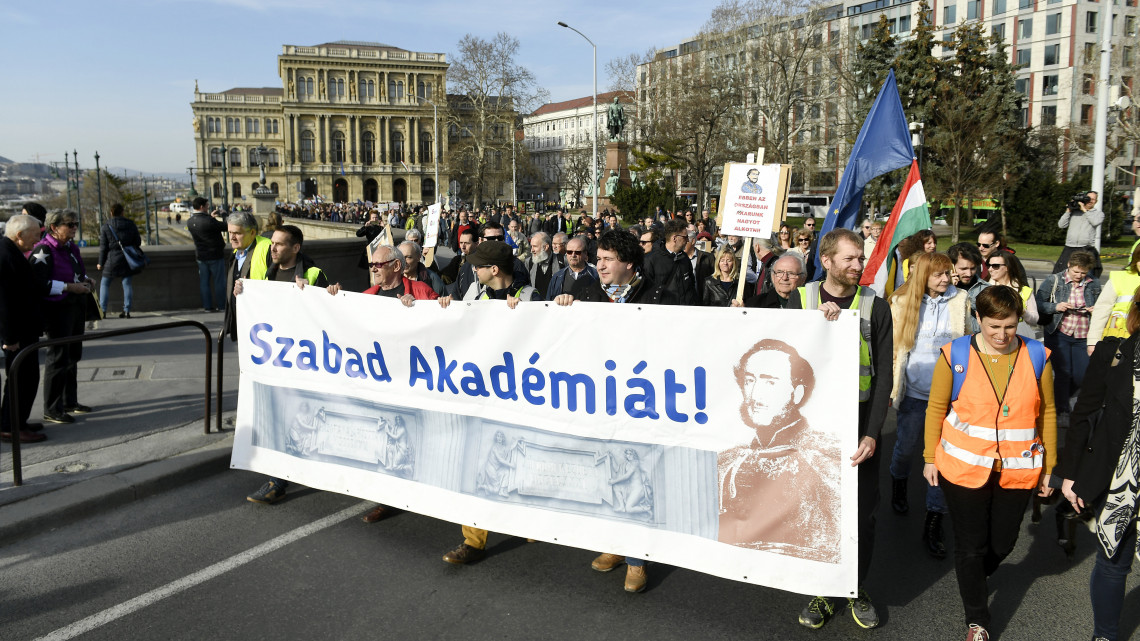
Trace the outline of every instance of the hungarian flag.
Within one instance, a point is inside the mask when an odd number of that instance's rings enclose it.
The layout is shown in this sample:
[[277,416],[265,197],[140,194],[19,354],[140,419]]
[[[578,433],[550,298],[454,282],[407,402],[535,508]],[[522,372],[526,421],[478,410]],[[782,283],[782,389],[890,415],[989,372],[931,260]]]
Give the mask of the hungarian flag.
[[895,254],[896,247],[905,238],[921,230],[932,228],[926,196],[922,184],[917,161],[912,159],[910,169],[901,193],[865,267],[861,281],[862,285],[871,287],[880,296],[885,298],[894,291],[896,284],[895,274],[899,268]]

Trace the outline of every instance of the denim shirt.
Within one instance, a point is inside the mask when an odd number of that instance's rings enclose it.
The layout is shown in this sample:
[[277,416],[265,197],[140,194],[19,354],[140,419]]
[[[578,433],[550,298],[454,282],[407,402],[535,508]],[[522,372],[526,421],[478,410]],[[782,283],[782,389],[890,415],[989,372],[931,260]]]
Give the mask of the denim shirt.
[[908,356],[905,373],[906,379],[906,396],[927,401],[935,367],[941,354],[941,348],[952,339],[949,303],[958,290],[951,285],[945,293],[933,298],[925,294],[919,312],[920,316],[915,344]]

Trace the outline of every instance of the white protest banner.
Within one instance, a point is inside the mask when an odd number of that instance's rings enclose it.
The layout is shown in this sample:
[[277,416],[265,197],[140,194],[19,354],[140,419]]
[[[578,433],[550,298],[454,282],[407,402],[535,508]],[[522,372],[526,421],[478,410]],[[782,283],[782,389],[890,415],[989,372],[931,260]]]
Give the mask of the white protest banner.
[[442,207],[439,203],[428,206],[427,213],[423,226],[425,233],[423,247],[424,249],[437,247],[440,218]]
[[[578,303],[568,307],[524,302],[511,311],[503,301],[454,302],[447,310],[425,300],[408,309],[393,299],[248,280],[238,300],[240,391],[232,465],[323,489],[364,498],[457,523],[586,549],[632,556],[804,594],[854,595],[857,585],[857,479],[848,459],[857,445],[858,317],[852,310],[829,324],[818,311],[679,307]],[[671,327],[716,327],[715,339],[688,346]],[[587,342],[570,333],[537,328],[639,328],[635,331],[590,332]]]
[[790,166],[775,164],[765,165],[738,163],[727,163],[725,167],[722,184],[719,216],[722,234],[746,237],[767,237],[777,229],[786,209],[787,191],[790,180]]

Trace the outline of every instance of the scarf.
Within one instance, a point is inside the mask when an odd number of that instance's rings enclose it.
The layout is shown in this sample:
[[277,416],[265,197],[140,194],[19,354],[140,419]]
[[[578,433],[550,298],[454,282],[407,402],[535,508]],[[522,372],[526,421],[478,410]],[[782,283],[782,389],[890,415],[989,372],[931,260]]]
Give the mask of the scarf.
[[1097,535],[1106,554],[1109,558],[1113,557],[1130,524],[1135,517],[1138,499],[1140,495],[1140,341],[1134,351],[1133,370],[1133,415],[1130,429],[1117,463],[1109,488],[1106,502],[1097,519]]
[[624,285],[607,285],[602,287],[612,302],[624,302],[630,291],[640,283],[640,277],[638,274],[628,283]]

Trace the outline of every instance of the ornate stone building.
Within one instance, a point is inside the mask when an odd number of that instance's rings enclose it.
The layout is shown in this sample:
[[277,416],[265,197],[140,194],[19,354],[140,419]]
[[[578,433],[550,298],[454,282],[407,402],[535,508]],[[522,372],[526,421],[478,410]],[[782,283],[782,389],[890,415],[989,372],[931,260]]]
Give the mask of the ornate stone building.
[[435,181],[437,154],[439,183],[448,185],[446,159],[447,135],[435,136],[432,102],[438,105],[439,130],[446,131],[447,100],[445,75],[448,67],[445,54],[413,52],[378,43],[340,41],[311,47],[284,45],[277,64],[282,86],[270,88],[236,88],[216,93],[195,92],[193,110],[199,189],[219,202],[226,194],[232,203],[250,198],[260,175],[251,152],[261,144],[268,148],[267,183],[285,202],[318,196],[327,201],[354,202],[358,200],[418,204],[435,202],[440,188]]

